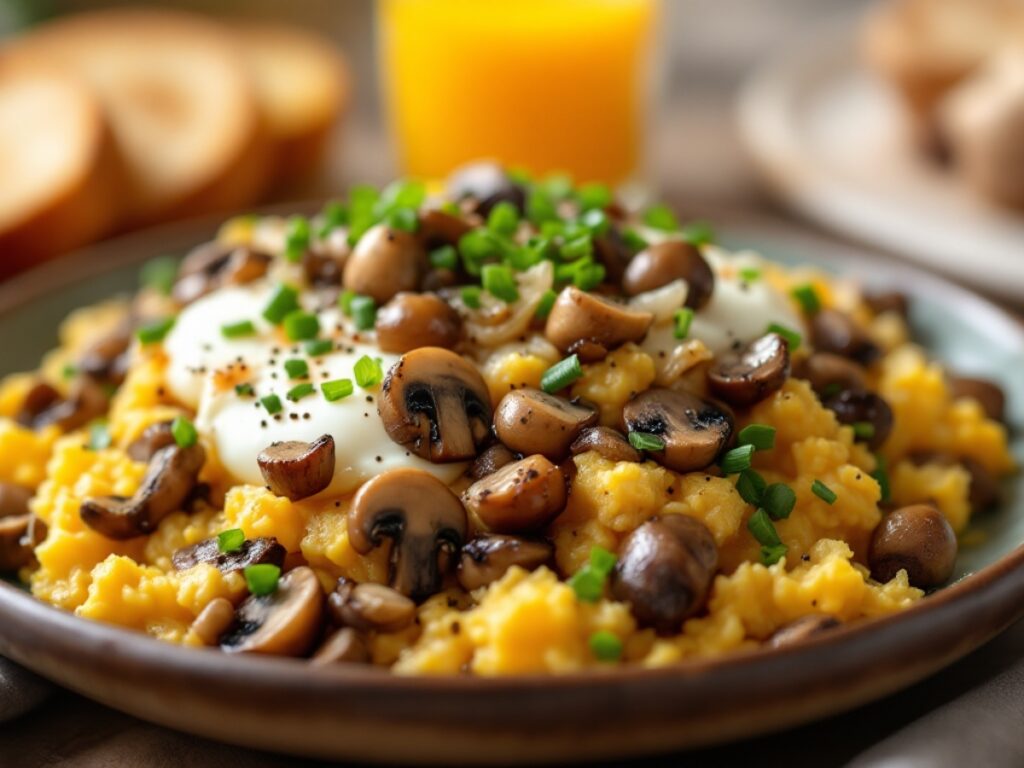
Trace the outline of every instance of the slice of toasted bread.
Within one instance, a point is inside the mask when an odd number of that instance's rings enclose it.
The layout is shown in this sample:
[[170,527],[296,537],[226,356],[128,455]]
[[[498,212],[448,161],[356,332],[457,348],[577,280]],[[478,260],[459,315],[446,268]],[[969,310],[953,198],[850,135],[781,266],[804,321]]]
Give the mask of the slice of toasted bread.
[[270,137],[274,144],[276,179],[285,185],[308,176],[317,166],[332,130],[348,102],[350,87],[348,68],[341,54],[325,40],[308,32],[275,24],[249,24],[236,29],[255,80],[256,94]]
[[120,209],[115,191],[117,168],[101,109],[88,88],[63,72],[13,64],[0,56],[0,164],[4,181],[0,188],[0,275],[6,276],[37,261],[81,245],[107,233]]
[[63,66],[79,75],[94,88],[104,106],[128,182],[128,225],[247,205],[255,201],[264,189],[269,167],[252,80],[244,56],[231,34],[218,24],[190,14],[155,10],[112,10],[67,17],[42,26],[9,46],[11,57]]

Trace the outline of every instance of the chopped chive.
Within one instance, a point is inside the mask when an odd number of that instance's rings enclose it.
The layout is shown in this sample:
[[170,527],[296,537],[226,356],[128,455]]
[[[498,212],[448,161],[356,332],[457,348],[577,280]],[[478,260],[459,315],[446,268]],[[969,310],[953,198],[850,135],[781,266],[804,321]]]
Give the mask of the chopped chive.
[[507,201],[499,201],[491,210],[488,216],[487,223],[487,227],[493,232],[506,237],[510,237],[516,233],[519,225],[519,214],[516,206]]
[[481,306],[480,295],[482,290],[476,286],[464,286],[460,292],[462,302],[468,307],[472,309],[479,309]]
[[787,519],[795,506],[796,496],[794,492],[789,486],[782,483],[774,483],[767,486],[762,497],[761,507],[766,511],[773,520]]
[[321,390],[325,398],[329,402],[334,402],[344,398],[352,394],[354,390],[352,380],[346,378],[323,382],[321,385]]
[[746,469],[740,473],[737,479],[736,486],[737,491],[744,501],[754,506],[761,506],[762,498],[767,487],[767,483],[759,473],[752,469]]
[[225,338],[232,339],[255,335],[256,329],[252,321],[248,320],[243,320],[234,323],[226,324],[221,326],[221,333]]
[[573,260],[585,257],[589,257],[593,255],[593,244],[591,236],[589,232],[584,233],[566,241],[560,248],[560,253],[563,259],[568,260]]
[[762,546],[760,551],[761,561],[765,566],[770,566],[775,564],[787,554],[789,548],[784,544],[777,544],[779,545]]
[[298,358],[293,358],[284,361],[284,367],[288,375],[289,379],[303,378],[309,376],[309,368],[306,361]]
[[701,246],[713,243],[715,240],[715,234],[712,226],[708,222],[702,221],[696,221],[689,223],[682,228],[682,234],[685,240],[690,243],[697,246]]
[[178,447],[187,448],[195,445],[198,439],[198,434],[196,428],[190,420],[182,416],[178,416],[172,421],[171,428],[171,433]]
[[606,269],[602,264],[594,263],[587,263],[578,268],[572,278],[575,286],[581,290],[585,291],[589,291],[594,289],[604,281],[606,273]]
[[170,295],[172,288],[177,277],[178,267],[177,261],[174,257],[162,256],[147,261],[142,267],[140,273],[140,281],[143,286],[164,295]]
[[617,561],[617,556],[605,548],[598,546],[593,546],[590,553],[589,562],[589,567],[601,576],[608,576],[613,569]]
[[262,315],[269,322],[276,325],[281,323],[288,314],[299,308],[298,299],[298,293],[295,288],[284,284],[278,284],[275,288],[268,303],[264,309]]
[[338,305],[344,315],[349,317],[351,314],[351,306],[352,302],[357,295],[352,289],[345,289],[339,294],[338,301]]
[[607,233],[611,225],[608,217],[604,210],[598,209],[592,209],[586,211],[580,218],[580,223],[584,225],[592,235],[597,236],[603,235]]
[[312,339],[316,337],[320,330],[319,320],[316,315],[300,310],[294,310],[284,317],[283,326],[287,338],[292,341],[298,341]]
[[831,506],[837,499],[837,494],[821,481],[817,479],[815,479],[812,484],[811,489],[814,494]]
[[375,324],[377,309],[375,300],[371,296],[357,295],[352,298],[350,306],[353,322],[357,329],[363,331],[372,329]]
[[140,327],[137,331],[137,336],[141,343],[145,345],[157,343],[161,342],[167,335],[175,323],[175,317],[170,317],[154,321]]
[[576,191],[576,198],[582,210],[587,211],[593,209],[602,209],[611,204],[613,199],[611,191],[606,185],[596,183],[582,184]]
[[245,542],[245,535],[242,529],[236,528],[223,531],[217,535],[218,550],[222,553],[234,553],[241,550]]
[[317,233],[320,238],[327,238],[333,230],[344,226],[349,223],[349,208],[343,202],[336,200],[332,200],[327,202],[320,214],[321,219],[321,223]]
[[810,315],[817,313],[821,308],[821,304],[820,299],[813,285],[809,283],[795,287],[790,294],[800,304],[804,313]]
[[372,387],[380,383],[383,379],[383,373],[382,366],[380,361],[365,355],[355,362],[353,374],[357,385],[365,389]]
[[458,265],[458,255],[456,249],[450,245],[445,245],[431,251],[429,255],[429,260],[432,267],[442,269],[455,270]]
[[649,227],[664,231],[676,231],[680,227],[678,219],[670,208],[663,204],[659,204],[647,209],[643,215],[643,222]]
[[78,367],[72,363],[65,363],[62,368],[61,375],[63,379],[71,379],[75,377],[78,373]]
[[620,638],[609,630],[599,630],[591,635],[589,639],[589,646],[595,658],[602,662],[616,662],[621,658],[623,650],[623,644]]
[[794,352],[800,347],[802,340],[802,336],[797,332],[776,323],[770,323],[766,329],[766,333],[773,333],[777,334],[787,341],[790,352]]
[[311,357],[318,357],[326,354],[332,351],[334,347],[333,341],[329,339],[314,339],[306,342],[304,346],[305,353]]
[[557,283],[569,281],[575,282],[577,274],[579,271],[594,263],[591,256],[585,256],[571,262],[555,264],[555,273],[554,278]]
[[416,210],[409,207],[400,207],[391,211],[385,216],[384,221],[390,228],[410,233],[415,233],[419,227],[419,218]]
[[588,566],[584,567],[571,576],[567,583],[574,591],[579,601],[592,603],[600,600],[604,593],[605,578],[596,572]]
[[738,273],[742,281],[749,283],[755,282],[761,278],[762,273],[760,269],[755,267],[745,267],[740,269]]
[[753,445],[756,450],[771,450],[774,446],[776,430],[773,426],[758,424],[750,424],[742,429],[738,435],[738,441],[740,445]]
[[689,333],[694,315],[694,310],[688,307],[684,307],[675,311],[674,316],[674,337],[677,339],[685,339]]
[[556,292],[549,289],[542,295],[535,311],[535,316],[541,319],[545,319],[550,313],[557,298]]
[[301,216],[293,216],[288,221],[285,233],[285,249],[284,254],[287,261],[296,263],[301,261],[309,245],[310,237],[310,224],[308,218]]
[[565,388],[583,376],[578,355],[574,354],[557,363],[546,370],[541,377],[541,387],[545,392],[553,393]]
[[276,591],[281,574],[281,570],[279,566],[264,563],[248,566],[243,571],[244,577],[249,590],[253,595],[260,596],[270,595]]
[[282,409],[282,404],[280,398],[275,394],[271,394],[261,398],[260,402],[268,413],[272,415],[279,413]]
[[630,431],[627,436],[630,445],[636,449],[642,451],[660,451],[665,449],[666,445],[664,441],[660,436],[650,433]]
[[641,236],[637,231],[631,228],[627,228],[620,233],[623,241],[630,250],[638,252],[648,247],[648,243],[646,239]]
[[234,386],[235,393],[241,396],[252,396],[254,392],[253,386],[249,383],[241,383]]
[[547,221],[555,221],[559,219],[555,202],[547,191],[541,187],[534,187],[527,195],[525,214],[531,222],[538,226]]
[[780,545],[782,543],[773,523],[767,512],[763,509],[759,509],[748,519],[747,527],[750,532],[761,545],[768,547]]
[[890,498],[890,485],[889,476],[887,470],[887,463],[884,457],[879,454],[875,454],[877,467],[875,471],[871,473],[871,477],[875,479],[880,488],[881,494],[881,501],[886,503]]
[[303,398],[312,394],[315,392],[315,388],[313,384],[307,382],[292,387],[286,394],[286,398],[292,402],[296,402]]
[[753,445],[748,444],[730,450],[723,456],[720,465],[723,472],[727,475],[740,473],[750,468],[752,455],[755,449]]
[[107,421],[104,419],[94,421],[90,426],[87,446],[90,450],[97,451],[108,448],[112,442],[112,437],[109,431]]
[[482,284],[485,290],[497,298],[509,303],[517,301],[519,297],[519,293],[513,273],[509,267],[497,264],[487,264],[482,266]]
[[875,428],[873,423],[862,421],[855,422],[851,425],[855,438],[859,440],[871,440],[875,435]]
[[573,184],[571,176],[565,173],[551,173],[539,184],[554,200],[562,200],[570,196],[573,190]]

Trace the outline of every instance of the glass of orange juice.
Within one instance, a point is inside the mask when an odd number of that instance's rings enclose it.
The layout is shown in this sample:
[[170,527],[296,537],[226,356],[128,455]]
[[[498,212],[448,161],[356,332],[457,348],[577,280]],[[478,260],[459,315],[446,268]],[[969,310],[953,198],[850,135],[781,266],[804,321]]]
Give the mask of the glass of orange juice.
[[643,159],[644,122],[658,0],[378,0],[379,45],[383,91],[402,170],[411,176],[439,179],[467,161],[486,158],[536,173],[568,172],[578,181],[625,182],[636,177]]

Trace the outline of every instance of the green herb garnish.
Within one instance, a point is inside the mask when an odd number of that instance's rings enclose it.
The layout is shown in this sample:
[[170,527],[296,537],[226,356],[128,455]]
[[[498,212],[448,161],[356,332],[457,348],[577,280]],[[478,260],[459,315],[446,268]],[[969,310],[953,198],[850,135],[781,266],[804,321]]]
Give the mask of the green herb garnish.
[[578,355],[574,354],[557,363],[546,370],[541,377],[541,387],[544,392],[554,393],[568,386],[580,378],[583,374]]
[[342,399],[352,394],[354,390],[352,380],[346,378],[323,382],[321,385],[321,390],[325,398],[329,402],[334,402]]
[[838,499],[837,494],[821,481],[817,479],[815,479],[812,484],[811,489],[814,494],[831,506]]
[[221,326],[221,332],[224,337],[230,339],[240,338],[254,335],[257,332],[255,326],[251,320],[243,320],[234,323],[226,324]]
[[258,564],[245,567],[243,572],[245,580],[249,590],[253,595],[260,596],[270,595],[276,591],[281,574],[281,568],[272,564]]
[[740,445],[753,445],[756,450],[769,450],[773,448],[776,434],[776,429],[772,426],[760,424],[750,424],[742,429],[738,435],[738,441]]
[[242,548],[246,539],[243,529],[236,528],[234,529],[226,530],[218,534],[217,539],[219,551],[224,554],[239,552]]
[[380,383],[383,379],[383,373],[382,366],[380,361],[365,355],[355,362],[353,374],[357,385],[365,389],[372,387]]
[[198,439],[198,434],[196,428],[190,420],[183,416],[178,416],[172,421],[171,428],[171,432],[176,444],[180,447],[187,448],[195,445]]
[[142,344],[147,345],[161,342],[167,335],[175,324],[175,317],[170,317],[151,322],[140,327],[137,331],[137,336]]
[[660,451],[665,449],[666,445],[663,439],[659,436],[654,434],[642,432],[630,431],[627,436],[627,438],[631,446],[640,451]]

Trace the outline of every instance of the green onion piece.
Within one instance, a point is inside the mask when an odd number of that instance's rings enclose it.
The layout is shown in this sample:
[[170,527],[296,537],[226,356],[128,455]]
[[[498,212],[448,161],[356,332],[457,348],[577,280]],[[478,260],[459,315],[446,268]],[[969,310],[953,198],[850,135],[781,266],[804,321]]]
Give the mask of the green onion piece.
[[174,257],[162,256],[147,261],[140,270],[140,281],[143,286],[164,295],[170,295],[172,289],[178,273],[178,262]]
[[286,394],[286,398],[292,402],[296,402],[303,398],[312,394],[315,392],[315,388],[313,384],[307,382],[292,387]]
[[566,241],[560,248],[560,253],[563,259],[568,260],[573,260],[585,257],[591,257],[593,254],[593,244],[591,236],[589,232],[583,234]]
[[610,222],[606,213],[600,209],[593,209],[585,212],[580,218],[580,222],[588,229],[592,236],[601,236],[606,234],[610,228]]
[[393,210],[388,213],[385,218],[385,222],[390,228],[410,233],[414,233],[418,230],[419,224],[419,218],[416,209],[405,207],[401,207]]
[[603,282],[606,274],[606,269],[602,264],[594,263],[583,264],[573,275],[573,284],[582,291],[591,291]]
[[715,240],[715,233],[710,223],[702,221],[696,221],[689,223],[682,228],[682,233],[685,240],[693,245],[700,246],[713,243]]
[[814,494],[831,506],[837,499],[837,494],[821,481],[817,479],[815,479],[812,484],[811,489]]
[[383,372],[381,362],[366,355],[364,355],[354,364],[354,377],[357,385],[365,389],[372,387],[380,383],[383,379]]
[[773,520],[787,519],[795,506],[796,498],[795,492],[789,486],[782,483],[773,483],[766,488],[763,494],[761,505]]
[[109,431],[107,421],[104,419],[97,420],[90,424],[87,446],[90,450],[97,451],[102,450],[109,447],[113,441]]
[[519,297],[519,291],[511,269],[507,266],[496,264],[487,264],[482,267],[482,284],[485,289],[494,296],[508,303],[516,302]]
[[690,328],[694,317],[694,310],[688,307],[684,307],[675,311],[674,316],[674,337],[677,339],[685,339],[689,333]]
[[879,485],[881,493],[880,501],[885,502],[889,500],[891,495],[890,488],[890,482],[887,470],[887,463],[884,457],[879,454],[875,454],[877,467],[875,471],[871,473],[871,477],[874,478]]
[[598,546],[594,546],[591,550],[589,560],[589,565],[592,570],[602,576],[608,576],[613,569],[617,561],[617,556],[605,548]]
[[280,324],[288,314],[299,308],[298,299],[298,294],[295,288],[284,284],[278,284],[275,288],[268,303],[264,309],[262,315],[269,322],[276,325]]
[[545,257],[546,253],[551,247],[550,241],[545,238],[531,238],[532,241],[521,247],[517,247],[509,252],[505,259],[506,264],[516,271],[524,271],[541,262]]
[[623,651],[623,644],[620,638],[609,630],[599,630],[591,635],[589,639],[589,646],[595,658],[602,662],[615,662],[620,659]]
[[582,602],[597,602],[604,595],[605,578],[588,566],[584,567],[571,576],[567,583],[574,591],[578,600]]
[[666,446],[664,441],[660,436],[650,433],[630,431],[627,436],[629,442],[631,446],[640,451],[659,451],[664,450]]
[[593,260],[591,256],[585,256],[568,263],[556,263],[554,277],[556,283],[560,283],[568,281],[574,282],[579,271],[586,268],[589,265],[593,264]]
[[592,209],[603,209],[612,203],[613,197],[611,192],[608,187],[602,184],[595,183],[583,184],[577,189],[576,198],[580,206],[584,211],[588,211]]
[[763,509],[759,509],[748,519],[747,528],[758,542],[764,546],[777,546],[782,543],[774,526],[767,512]]
[[488,216],[487,223],[487,227],[492,231],[500,235],[507,237],[513,236],[517,231],[519,224],[519,214],[516,206],[507,201],[499,201],[491,210]]
[[777,544],[779,545],[762,546],[760,552],[762,564],[769,566],[773,565],[783,558],[788,551],[788,547],[784,544]]
[[573,190],[573,182],[571,176],[565,173],[552,173],[543,180],[540,185],[554,200],[562,200],[570,196]]
[[224,337],[230,339],[240,338],[255,335],[256,329],[252,321],[248,320],[243,320],[234,323],[226,324],[221,326],[221,332]]
[[862,422],[856,422],[851,425],[855,438],[859,440],[869,440],[873,438],[875,434],[875,428],[873,423],[861,421]]
[[292,341],[298,341],[312,339],[316,337],[320,330],[319,320],[316,315],[300,310],[294,310],[284,317],[283,325],[287,338]]
[[321,385],[321,390],[325,398],[329,402],[334,402],[342,399],[352,394],[354,390],[352,380],[346,378],[323,382]]
[[621,233],[622,239],[629,249],[635,252],[638,252],[648,247],[648,241],[632,228],[626,228]]
[[171,433],[178,447],[187,448],[195,445],[198,439],[198,434],[196,428],[190,420],[182,416],[178,416],[172,421],[171,428]]
[[294,263],[300,262],[308,248],[311,234],[309,220],[302,216],[293,216],[288,221],[285,233],[285,247],[284,254],[287,261]]
[[767,483],[759,473],[752,469],[748,469],[739,473],[736,484],[737,491],[744,501],[754,506],[761,506],[762,498],[767,487]]
[[78,371],[78,367],[72,363],[65,363],[62,368],[61,375],[63,379],[72,379],[77,375]]
[[305,353],[311,357],[318,357],[326,354],[332,351],[334,347],[333,341],[329,339],[313,339],[305,343],[304,347]]
[[438,210],[451,215],[458,216],[462,214],[459,204],[454,201],[449,200],[441,203]]
[[787,341],[790,353],[796,351],[800,346],[802,342],[802,336],[797,332],[776,323],[770,323],[766,329],[766,333],[773,333],[777,334]]
[[544,319],[549,315],[557,298],[557,293],[549,289],[541,296],[534,314],[537,318]]
[[377,215],[383,215],[383,211],[394,208],[403,207],[416,209],[422,205],[426,198],[426,187],[423,182],[413,179],[399,179],[388,184],[382,191],[377,205],[380,210]]
[[753,267],[746,267],[740,269],[738,274],[743,281],[747,283],[753,283],[760,279],[762,274],[760,269]]
[[541,387],[545,392],[554,393],[568,386],[583,376],[578,356],[574,354],[557,363],[546,370],[541,377]]
[[754,450],[754,446],[748,444],[733,449],[727,452],[722,458],[720,466],[722,470],[726,475],[739,473],[751,467],[751,460]]
[[667,206],[663,204],[658,204],[647,209],[643,215],[643,222],[649,227],[664,231],[675,231],[680,228],[679,221],[671,209]]
[[547,221],[555,221],[559,219],[555,202],[545,189],[535,186],[527,195],[525,211],[527,217],[535,226],[540,226]]
[[507,258],[517,250],[517,246],[509,240],[485,228],[477,228],[468,232],[459,239],[458,250],[462,257],[464,266],[468,273],[475,276],[481,274],[481,267],[484,263],[503,260]]
[[307,362],[303,359],[294,358],[284,361],[284,367],[290,379],[303,378],[309,376],[309,370]]
[[758,424],[750,424],[742,429],[738,435],[738,441],[740,445],[753,445],[756,450],[771,450],[774,446],[776,430],[773,426]]
[[375,300],[371,296],[356,295],[351,302],[351,310],[353,322],[357,330],[363,331],[373,329],[375,324],[377,309]]
[[344,315],[349,317],[351,314],[351,306],[352,302],[358,294],[354,291],[350,289],[345,289],[339,294],[338,301],[338,305]]
[[143,345],[147,345],[161,342],[166,336],[174,325],[175,321],[175,317],[169,317],[163,319],[154,321],[140,327],[137,331],[137,336]]
[[245,535],[242,529],[236,528],[223,531],[217,535],[218,549],[221,553],[234,553],[241,550],[245,542]]
[[480,297],[481,293],[481,289],[476,286],[464,286],[460,292],[462,302],[468,307],[472,309],[479,309],[481,305]]
[[270,394],[260,399],[260,402],[268,413],[272,415],[279,413],[282,409],[282,404],[280,398],[275,394]]
[[809,315],[817,313],[821,308],[821,303],[817,293],[813,285],[809,283],[795,287],[790,294],[800,304],[804,313]]
[[235,393],[241,396],[252,396],[254,392],[253,386],[249,383],[241,383],[234,386]]
[[276,591],[281,574],[281,568],[272,564],[259,564],[246,567],[243,572],[249,590],[253,595],[260,596],[270,595]]
[[377,222],[378,218],[376,210],[379,199],[379,192],[371,185],[358,185],[351,188],[349,195],[349,228],[348,241],[351,246],[356,245],[358,241],[367,230]]
[[333,230],[344,226],[348,224],[350,219],[348,206],[342,202],[337,200],[333,200],[327,202],[320,214],[321,220],[317,235],[322,239],[328,237]]
[[455,248],[450,245],[445,245],[431,251],[429,255],[429,260],[432,267],[442,269],[455,270],[458,265],[458,254]]

